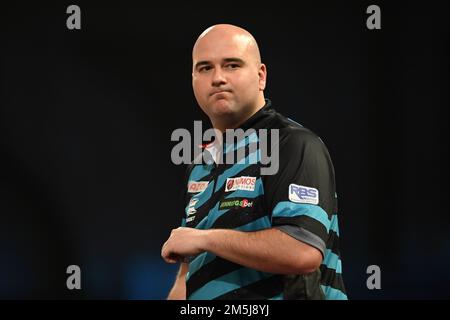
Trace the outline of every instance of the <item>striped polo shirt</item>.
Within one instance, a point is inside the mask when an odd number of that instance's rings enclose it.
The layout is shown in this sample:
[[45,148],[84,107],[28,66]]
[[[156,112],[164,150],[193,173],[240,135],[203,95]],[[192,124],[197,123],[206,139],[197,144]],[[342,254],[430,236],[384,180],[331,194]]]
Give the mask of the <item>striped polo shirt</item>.
[[[214,159],[215,153],[208,147],[204,151],[210,154],[212,160],[188,166],[186,178],[185,210],[182,220],[182,226],[200,229],[229,229],[250,232],[271,228],[277,228],[293,237],[318,249],[323,255],[322,265],[313,273],[301,275],[285,275],[268,273],[246,267],[227,260],[208,252],[203,253],[189,259],[189,268],[186,278],[186,299],[347,299],[342,276],[342,264],[340,255],[336,189],[333,165],[327,148],[319,137],[301,125],[281,115],[272,108],[270,100],[266,99],[266,105],[239,127],[250,133],[232,144],[224,143],[220,145],[224,160],[229,151],[241,156],[234,164],[218,163]],[[260,136],[259,129],[278,129],[279,168],[277,173],[272,175],[261,175],[261,168],[268,165],[261,163]]]

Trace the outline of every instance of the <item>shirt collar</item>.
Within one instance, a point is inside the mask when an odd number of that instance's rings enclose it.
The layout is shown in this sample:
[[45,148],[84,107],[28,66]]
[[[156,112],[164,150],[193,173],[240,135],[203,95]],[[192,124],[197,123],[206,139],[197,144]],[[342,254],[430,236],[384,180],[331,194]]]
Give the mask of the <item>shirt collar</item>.
[[244,130],[244,131],[251,128],[256,129],[258,129],[264,127],[263,122],[265,121],[261,121],[274,112],[273,108],[272,110],[272,105],[271,100],[266,98],[265,101],[265,105],[254,114],[242,124],[238,127],[240,128]]
[[[255,129],[255,130],[266,127],[264,119],[265,119],[269,116],[275,112],[272,106],[270,99],[265,99],[266,104],[236,129],[241,129],[245,131],[251,128]],[[217,164],[217,159],[220,155],[220,153],[225,151],[223,146],[221,149],[215,141],[210,142],[202,145],[203,152],[207,152],[207,163],[211,164],[213,162]],[[225,141],[225,132],[222,135],[222,141]]]

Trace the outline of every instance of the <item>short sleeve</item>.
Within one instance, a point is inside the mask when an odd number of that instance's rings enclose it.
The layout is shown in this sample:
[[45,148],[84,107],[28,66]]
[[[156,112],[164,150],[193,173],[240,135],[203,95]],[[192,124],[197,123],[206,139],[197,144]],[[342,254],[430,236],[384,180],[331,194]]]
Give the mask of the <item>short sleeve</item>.
[[317,248],[324,254],[331,224],[331,216],[337,209],[337,203],[335,195],[335,183],[334,170],[328,150],[320,138],[306,129],[292,129],[280,136],[279,159],[279,170],[275,175],[265,176],[264,188],[266,196],[266,204],[271,216],[272,226],[278,228],[299,240]]

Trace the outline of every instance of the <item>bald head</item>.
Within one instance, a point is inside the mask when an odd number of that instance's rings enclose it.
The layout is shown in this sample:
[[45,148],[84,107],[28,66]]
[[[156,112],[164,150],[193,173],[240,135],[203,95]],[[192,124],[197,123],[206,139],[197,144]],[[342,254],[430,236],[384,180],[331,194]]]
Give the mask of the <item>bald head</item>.
[[254,37],[247,31],[239,27],[226,24],[219,24],[206,29],[198,38],[193,48],[192,55],[193,62],[192,81],[195,96],[199,105],[211,120],[215,128],[223,131],[227,128],[236,128],[265,104],[263,91],[266,83],[266,67],[261,61],[259,49]]
[[218,24],[208,28],[201,33],[194,45],[192,54],[194,62],[199,50],[207,50],[208,46],[215,45],[219,43],[227,43],[236,45],[240,51],[240,53],[247,53],[249,58],[258,64],[262,62],[258,45],[254,37],[246,30],[237,26],[226,24]]

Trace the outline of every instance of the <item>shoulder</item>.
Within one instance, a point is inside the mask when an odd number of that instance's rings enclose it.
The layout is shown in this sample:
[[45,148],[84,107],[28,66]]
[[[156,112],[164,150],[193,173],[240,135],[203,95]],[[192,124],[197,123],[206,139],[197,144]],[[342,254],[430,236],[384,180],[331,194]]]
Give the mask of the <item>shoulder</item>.
[[270,123],[267,125],[271,129],[278,129],[279,131],[280,145],[288,145],[295,144],[299,145],[323,143],[319,136],[312,131],[301,124],[273,110],[273,112]]
[[278,146],[281,159],[285,158],[287,159],[308,157],[313,159],[319,157],[330,158],[329,153],[327,148],[323,141],[315,132],[295,121],[277,112],[276,111],[268,128],[279,130],[279,141]]
[[191,163],[185,166],[185,171],[184,178],[186,185],[188,181],[190,176],[196,165],[193,163]]
[[321,138],[315,133],[309,129],[299,125],[295,124],[280,128],[279,134],[280,146],[280,150],[291,152],[300,152],[323,151],[327,151],[327,149]]
[[299,146],[314,145],[318,145],[323,144],[322,140],[315,133],[308,129],[304,127],[294,127],[290,126],[292,127],[288,127],[280,129],[280,146]]

